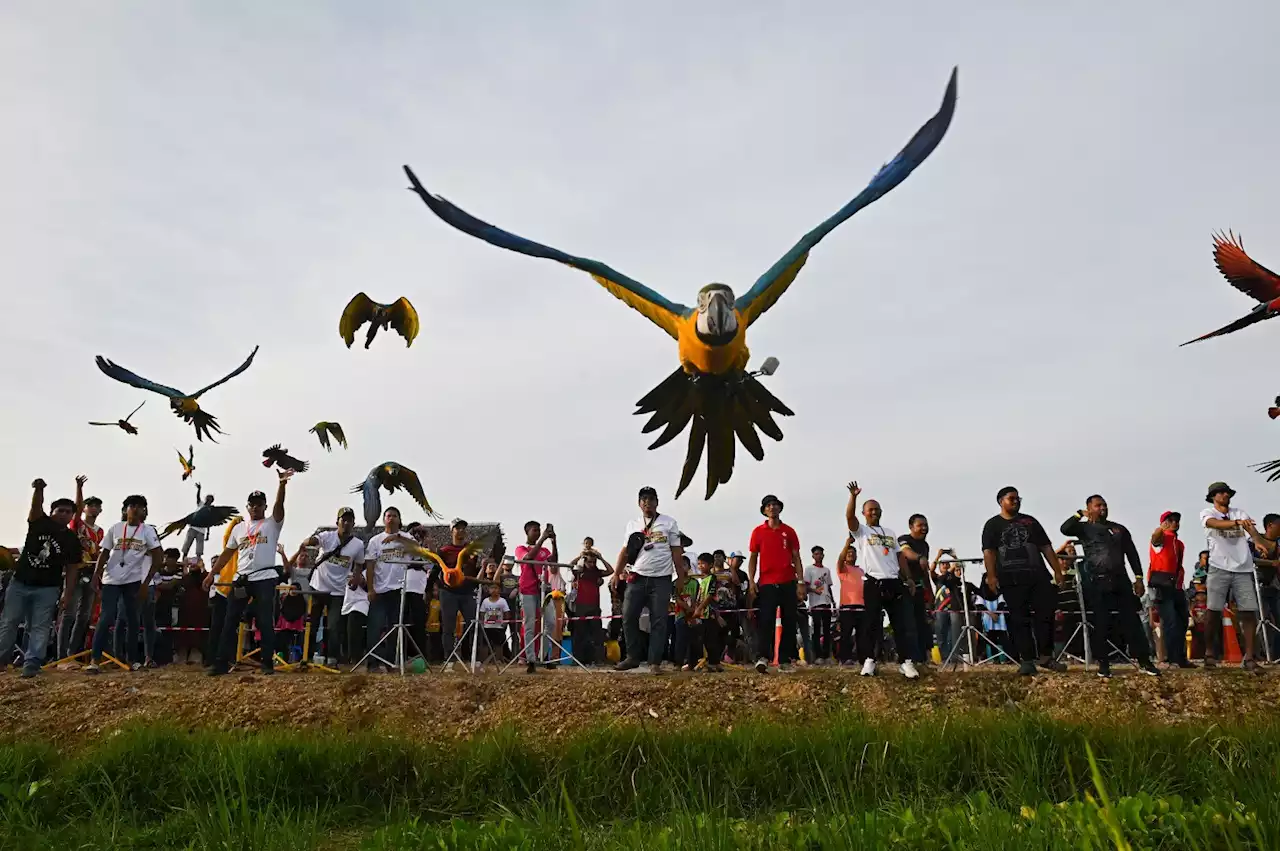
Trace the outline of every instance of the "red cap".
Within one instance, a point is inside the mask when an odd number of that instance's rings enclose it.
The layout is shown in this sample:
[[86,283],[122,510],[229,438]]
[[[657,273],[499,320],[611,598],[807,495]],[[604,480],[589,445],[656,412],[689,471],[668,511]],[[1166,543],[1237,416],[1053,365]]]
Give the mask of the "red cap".
[[1176,511],[1165,511],[1160,517],[1160,522],[1163,523],[1167,520],[1173,518],[1180,521],[1181,517],[1180,513]]

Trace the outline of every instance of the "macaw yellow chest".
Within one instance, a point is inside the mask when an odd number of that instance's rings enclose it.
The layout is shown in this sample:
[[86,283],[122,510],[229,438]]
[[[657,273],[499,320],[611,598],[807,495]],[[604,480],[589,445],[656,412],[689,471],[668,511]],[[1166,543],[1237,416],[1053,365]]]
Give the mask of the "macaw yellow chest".
[[727,344],[713,346],[701,341],[696,332],[696,312],[688,317],[682,318],[679,329],[678,342],[680,362],[685,371],[719,375],[746,369],[749,358],[749,352],[745,340],[745,322],[738,312],[738,329],[733,339]]
[[185,397],[173,401],[173,407],[182,413],[187,414],[200,410],[198,403],[195,399]]

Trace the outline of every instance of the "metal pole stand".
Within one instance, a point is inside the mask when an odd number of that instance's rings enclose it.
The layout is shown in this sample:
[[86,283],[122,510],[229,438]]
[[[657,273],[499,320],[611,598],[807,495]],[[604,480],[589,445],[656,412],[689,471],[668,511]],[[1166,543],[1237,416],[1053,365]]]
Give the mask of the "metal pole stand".
[[1280,627],[1268,618],[1263,602],[1262,588],[1255,568],[1253,572],[1253,579],[1255,587],[1255,594],[1259,604],[1258,621],[1255,631],[1258,638],[1262,643],[1267,664],[1273,664],[1277,661],[1273,656],[1268,628],[1275,634],[1280,635]]
[[[967,660],[963,656],[956,658],[962,646],[961,640],[957,640],[947,658],[943,663],[943,670],[949,665],[964,664],[965,669],[993,663],[1001,656],[1013,661],[1010,656],[970,622],[970,602],[967,590],[967,585],[962,576],[960,586],[964,618],[964,625],[958,638],[967,641],[969,651]],[[975,638],[983,641],[996,651],[996,655],[986,659],[976,660],[976,648]],[[939,564],[952,563],[939,561]]]
[[[1068,656],[1083,663],[1086,672],[1093,663],[1091,644],[1082,580],[1078,567],[1078,563],[1081,557],[1077,556],[1077,564],[1068,572],[1075,577],[1075,585],[1076,595],[1080,611],[1080,622],[1065,641],[1063,649],[1055,661],[1061,661],[1063,657]],[[1083,659],[1068,653],[1068,649],[1077,634],[1083,633]]]
[[[478,627],[480,616],[480,607],[483,596],[483,583],[478,583],[476,591],[475,611],[473,620],[465,626],[462,634],[457,639],[453,649],[443,664],[446,668],[456,660],[460,664],[471,673],[476,673],[478,665],[477,660],[477,640],[479,632],[483,632]],[[468,634],[472,634],[470,665],[463,661],[459,652],[466,642]],[[485,639],[488,646],[488,638],[486,634]],[[443,621],[441,625],[442,631],[444,627]]]
[[[353,665],[349,672],[354,672],[371,657],[390,667],[397,667],[401,677],[405,675],[405,641],[407,637],[409,642],[423,660],[425,670],[430,671],[424,649],[417,646],[408,630],[404,616],[407,592],[407,584],[409,565],[423,563],[419,562],[383,562],[387,564],[406,564],[406,569],[403,574],[398,617],[398,621],[368,649],[365,655]],[[377,655],[376,651],[393,634],[396,638],[396,662]]]
[[[541,604],[536,615],[535,639],[540,638],[560,651],[560,655],[553,659],[549,658],[541,664],[558,665],[566,661],[570,661],[590,674],[591,670],[565,649],[561,642],[546,634],[544,628],[546,607],[549,601],[549,595],[546,589],[546,581],[545,568],[550,567],[558,568],[570,566],[557,563],[522,560],[514,560],[516,564],[526,565],[544,569],[539,578],[539,598]],[[529,649],[534,642],[526,634],[521,653],[517,654],[502,668],[504,672],[523,657],[527,664],[540,664],[539,662],[529,659]],[[539,642],[539,656],[543,645]]]

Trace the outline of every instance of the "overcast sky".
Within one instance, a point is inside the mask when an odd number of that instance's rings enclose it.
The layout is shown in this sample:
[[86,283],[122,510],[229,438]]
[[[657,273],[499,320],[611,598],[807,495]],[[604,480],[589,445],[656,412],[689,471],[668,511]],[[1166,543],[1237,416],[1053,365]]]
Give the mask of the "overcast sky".
[[[1235,227],[1255,260],[1280,268],[1276,104],[1280,10],[1272,3],[854,4],[845,2],[555,3],[88,2],[9,2],[0,9],[0,174],[0,260],[5,298],[0,541],[19,547],[33,477],[63,496],[82,471],[113,514],[126,493],[146,493],[157,525],[193,508],[175,454],[193,435],[159,397],[110,381],[93,366],[98,353],[156,381],[192,391],[227,373],[261,344],[254,366],[201,401],[227,432],[219,444],[196,443],[196,477],[226,505],[274,484],[259,454],[277,441],[314,466],[291,485],[285,536],[289,547],[356,497],[346,491],[384,459],[414,468],[441,514],[502,522],[512,541],[527,518],[556,522],[566,557],[588,533],[612,556],[643,484],[653,484],[698,549],[745,547],[763,493],[777,492],[803,544],[841,545],[846,481],[856,477],[901,534],[912,511],[930,516],[933,543],[974,556],[998,487],[1012,483],[1051,532],[1095,490],[1109,498],[1113,517],[1145,537],[1166,507],[1198,513],[1209,481],[1226,478],[1254,517],[1280,508],[1280,493],[1246,465],[1280,456],[1279,428],[1264,413],[1280,386],[1266,372],[1280,346],[1280,321],[1180,350],[1177,344],[1229,322],[1253,306],[1213,269],[1210,231]],[[903,185],[826,237],[782,300],[748,334],[755,362],[774,354],[783,364],[768,386],[796,412],[758,464],[741,452],[732,481],[704,503],[702,477],[674,502],[685,439],[650,453],[633,404],[676,366],[675,342],[574,269],[502,251],[444,226],[406,188],[401,165],[409,162],[430,190],[513,232],[604,261],[684,304],[711,280],[743,291],[805,232],[847,201],[935,110],[953,64],[960,66],[958,107],[947,138]],[[347,351],[335,330],[343,304],[360,289],[385,303],[407,295],[422,315],[422,334],[409,350],[393,333]],[[327,456],[306,429],[322,418],[343,423],[351,446]],[[143,398],[136,437],[85,422],[122,418]],[[422,514],[398,494],[407,521]]]

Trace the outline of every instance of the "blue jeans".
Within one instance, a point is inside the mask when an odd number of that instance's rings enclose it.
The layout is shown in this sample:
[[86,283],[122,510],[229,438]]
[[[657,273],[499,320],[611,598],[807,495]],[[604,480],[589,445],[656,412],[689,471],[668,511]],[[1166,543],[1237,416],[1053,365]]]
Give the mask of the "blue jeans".
[[1186,648],[1186,637],[1189,615],[1187,599],[1184,590],[1173,588],[1167,589],[1161,588],[1157,590],[1157,604],[1163,637],[1166,664],[1176,664],[1187,661]]
[[[91,662],[98,663],[102,659],[112,624],[118,626],[117,622],[119,610],[122,606],[124,613],[123,658],[119,661],[131,664],[135,660],[139,626],[139,608],[138,591],[141,586],[141,581],[117,585],[101,585],[101,608],[92,643]],[[117,647],[122,642],[116,641]]]
[[950,655],[954,646],[951,625],[957,614],[946,610],[936,612],[934,634],[942,660],[945,663]]
[[61,591],[60,586],[29,586],[15,578],[9,584],[5,598],[3,613],[0,617],[0,668],[6,667],[12,657],[18,626],[24,621],[27,646],[24,656],[23,671],[34,674],[39,671],[46,652]]
[[666,615],[672,596],[673,580],[671,576],[650,577],[636,574],[627,585],[624,598],[623,610],[624,630],[630,661],[639,662],[638,654],[643,645],[639,624],[641,612],[647,607],[650,613],[650,631],[648,643],[648,661],[652,666],[661,664],[666,651],[668,619]]

